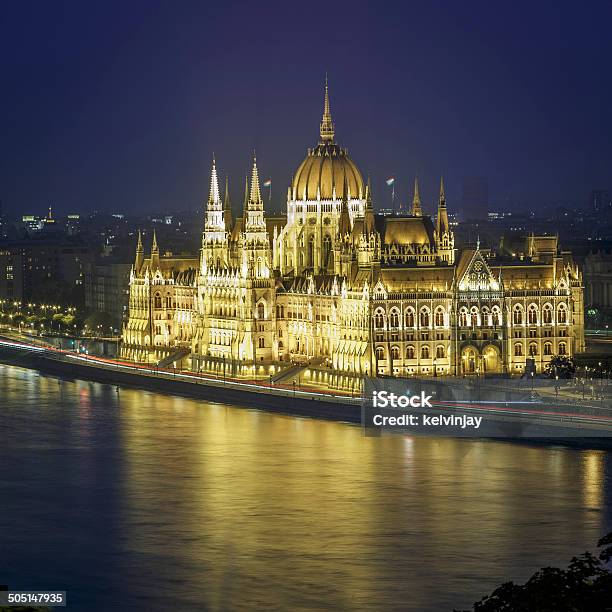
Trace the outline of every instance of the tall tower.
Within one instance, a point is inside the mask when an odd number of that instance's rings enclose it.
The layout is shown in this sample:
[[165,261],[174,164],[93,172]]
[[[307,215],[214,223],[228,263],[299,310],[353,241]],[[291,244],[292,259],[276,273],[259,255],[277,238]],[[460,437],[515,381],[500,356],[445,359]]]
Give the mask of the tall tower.
[[202,273],[212,268],[226,266],[228,262],[228,235],[226,230],[226,226],[224,210],[224,205],[221,199],[218,181],[215,159],[213,155],[209,196],[206,208],[205,217],[204,230],[202,238],[201,267]]
[[244,288],[244,298],[240,334],[239,358],[248,362],[259,363],[272,360],[275,322],[275,307],[274,278],[271,271],[272,257],[269,238],[266,226],[263,201],[261,197],[257,164],[254,156],[250,190],[245,200],[243,227],[239,247],[241,252],[240,283]]

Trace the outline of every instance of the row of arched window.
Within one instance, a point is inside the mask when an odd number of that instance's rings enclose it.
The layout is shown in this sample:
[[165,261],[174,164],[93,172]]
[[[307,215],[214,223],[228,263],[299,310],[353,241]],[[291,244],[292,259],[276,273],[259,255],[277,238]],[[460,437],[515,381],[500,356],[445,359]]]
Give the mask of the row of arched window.
[[[405,359],[409,360],[416,359],[417,353],[416,347],[412,345],[406,346]],[[401,359],[401,351],[399,346],[392,346],[390,350],[391,359],[395,361]],[[431,348],[427,345],[421,346],[420,355],[420,359],[430,359],[431,355]],[[444,359],[446,356],[446,348],[442,345],[438,345],[435,350],[435,359]],[[377,360],[385,360],[385,351],[384,347],[378,346],[375,351]]]
[[[538,356],[538,344],[534,342],[529,344],[528,351],[528,356],[533,357]],[[524,356],[524,348],[522,343],[516,343],[514,346],[514,357],[520,357]],[[543,346],[543,354],[546,356],[552,356],[553,352],[553,346],[552,342],[545,342]],[[567,346],[566,342],[559,342],[558,349],[558,355],[567,355]]]
[[[417,314],[414,308],[410,307],[404,311],[403,321],[398,307],[392,307],[387,316],[383,308],[378,308],[374,314],[374,328],[379,329],[385,329],[387,322],[389,329],[399,329],[403,323],[403,328],[415,328],[418,321],[418,327],[430,327],[432,322],[435,327],[443,327],[446,322],[447,313],[442,306],[438,306],[433,313],[433,318],[429,307],[423,306]],[[473,305],[471,308],[461,307],[458,312],[458,325],[462,327],[491,326],[502,326],[502,314],[499,306],[479,308]],[[536,325],[540,323],[545,325],[553,323],[554,310],[552,304],[545,304],[540,312],[536,304],[529,304],[526,315],[522,305],[516,304],[512,312],[512,324],[521,325],[525,322],[530,325]],[[567,306],[563,303],[557,307],[557,323],[564,324],[568,322],[568,315]]]

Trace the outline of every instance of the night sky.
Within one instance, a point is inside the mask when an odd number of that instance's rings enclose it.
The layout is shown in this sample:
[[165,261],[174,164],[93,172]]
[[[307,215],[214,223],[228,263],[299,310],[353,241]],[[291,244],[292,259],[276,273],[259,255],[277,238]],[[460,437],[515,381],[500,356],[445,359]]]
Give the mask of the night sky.
[[149,2],[3,2],[0,20],[0,107],[1,111],[0,196],[6,213],[43,214],[50,201],[59,213],[101,211],[135,213],[193,210],[206,199],[213,150],[222,176],[229,175],[234,206],[237,210],[255,147],[262,178],[272,176],[274,209],[281,207],[292,174],[310,146],[317,144],[325,72],[329,74],[332,110],[338,142],[347,148],[365,176],[371,174],[376,207],[388,206],[390,195],[383,179],[395,174],[399,199],[409,199],[414,175],[419,174],[425,209],[432,212],[440,173],[445,175],[450,210],[460,210],[463,178],[477,176],[487,177],[492,208],[540,207],[553,203],[583,205],[591,190],[612,188],[612,3],[424,2],[387,3],[383,2]]

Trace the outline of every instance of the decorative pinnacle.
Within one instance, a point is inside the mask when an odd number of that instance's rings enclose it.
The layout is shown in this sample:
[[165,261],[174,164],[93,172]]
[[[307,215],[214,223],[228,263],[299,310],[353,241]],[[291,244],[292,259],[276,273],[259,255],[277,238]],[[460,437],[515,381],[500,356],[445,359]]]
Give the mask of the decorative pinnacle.
[[324,110],[322,120],[320,126],[320,136],[322,142],[333,142],[335,133],[334,126],[331,115],[330,109],[329,94],[327,74],[326,73],[325,85]]
[[139,228],[138,233],[137,251],[142,253],[143,249],[143,248],[141,231]]
[[156,235],[156,231],[154,228],[153,235],[152,252],[156,252],[158,251],[158,247]]
[[443,176],[441,176],[440,185],[440,203],[446,202],[445,201],[445,190]]
[[412,207],[412,216],[422,216],[421,204],[419,190],[418,179],[415,175],[414,189],[414,193]]

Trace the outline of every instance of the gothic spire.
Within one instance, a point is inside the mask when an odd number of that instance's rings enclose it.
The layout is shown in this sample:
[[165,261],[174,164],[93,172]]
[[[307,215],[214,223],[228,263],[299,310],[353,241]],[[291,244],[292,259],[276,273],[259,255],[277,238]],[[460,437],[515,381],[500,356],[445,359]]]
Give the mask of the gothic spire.
[[420,196],[419,192],[418,177],[415,176],[414,187],[414,193],[412,205],[412,216],[422,217],[422,212]]
[[250,203],[261,203],[261,198],[258,173],[255,153],[254,155],[253,160],[253,165],[251,182],[250,199]]
[[214,153],[213,155],[212,163],[211,180],[208,204],[210,209],[212,205],[212,208],[216,210],[221,210],[221,201],[219,189],[215,158]]
[[322,120],[320,126],[320,137],[322,143],[333,142],[335,133],[330,110],[329,93],[327,76],[326,74],[325,85],[324,108]]
[[436,230],[439,238],[445,233],[449,231],[449,224],[445,196],[445,191],[443,177],[441,177],[440,186],[440,191],[439,200],[436,223]]
[[441,176],[440,185],[440,192],[439,197],[440,201],[440,205],[446,205],[445,196],[445,190],[443,176]]
[[138,240],[136,249],[135,268],[135,272],[138,273],[141,267],[144,260],[144,250],[143,248],[141,231],[139,228],[138,233]]
[[156,230],[154,228],[153,233],[153,237],[150,262],[152,271],[153,271],[159,267],[159,251],[156,234]]

